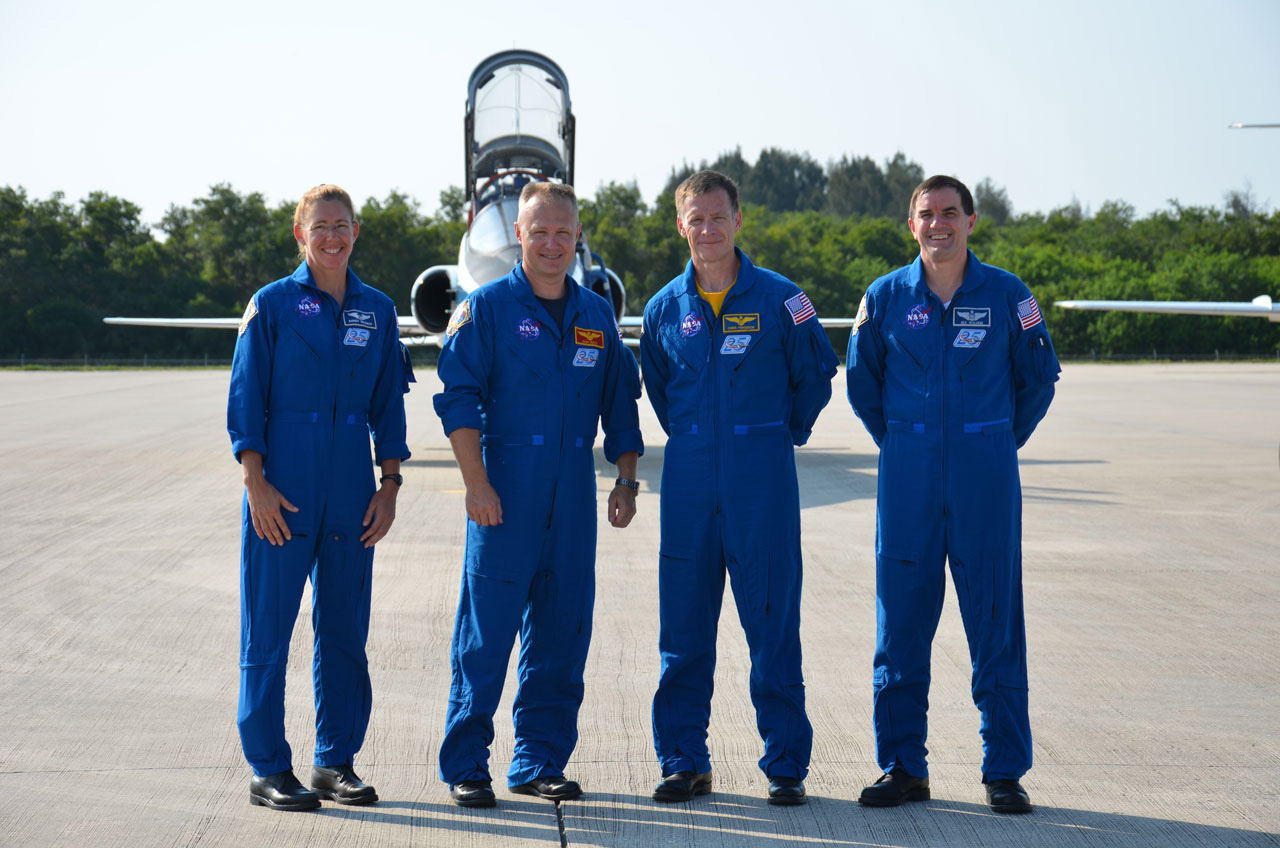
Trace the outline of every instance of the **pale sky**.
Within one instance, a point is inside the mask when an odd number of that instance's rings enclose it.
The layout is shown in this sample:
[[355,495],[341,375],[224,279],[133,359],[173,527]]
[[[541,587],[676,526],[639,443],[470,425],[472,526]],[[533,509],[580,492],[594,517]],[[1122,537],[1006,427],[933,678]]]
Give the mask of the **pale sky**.
[[808,153],[821,163],[848,154],[883,161],[900,150],[930,173],[950,173],[973,185],[987,176],[1006,189],[1016,211],[1045,211],[1077,201],[1088,210],[1120,198],[1145,215],[1175,199],[1186,205],[1221,205],[1227,190],[1250,188],[1260,203],[1280,208],[1280,130],[1228,130],[1229,122],[1280,122],[1280,3],[1274,0],[907,3],[822,0],[612,3],[400,0],[188,3],[183,0],[0,0],[0,185],[21,186],[38,199],[60,190],[73,202],[97,189],[134,201],[153,224],[171,204],[188,206],[218,181],[263,194],[273,206],[322,181],[342,184],[359,200],[403,190],[433,213],[442,188],[463,183],[462,139],[466,81],[477,61],[513,46],[545,53],[565,69],[577,120],[577,188],[590,197],[606,181],[636,181],[649,203],[682,159],[695,163],[739,146],[751,162],[765,146]]

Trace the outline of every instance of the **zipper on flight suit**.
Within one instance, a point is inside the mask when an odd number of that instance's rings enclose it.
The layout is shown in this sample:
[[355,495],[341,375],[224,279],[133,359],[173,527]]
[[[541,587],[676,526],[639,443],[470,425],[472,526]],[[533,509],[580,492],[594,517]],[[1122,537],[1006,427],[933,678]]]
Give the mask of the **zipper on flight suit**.
[[[556,494],[558,490],[559,474],[563,458],[565,439],[564,433],[565,425],[565,394],[568,383],[565,378],[562,361],[564,346],[564,342],[568,335],[564,326],[557,328],[559,332],[559,339],[557,347],[556,364],[561,377],[561,385],[562,399],[559,405],[561,419],[559,452],[556,473],[551,494],[548,517],[546,525],[547,530],[551,528],[555,511]],[[567,326],[574,326],[579,313],[575,312],[567,323]]]

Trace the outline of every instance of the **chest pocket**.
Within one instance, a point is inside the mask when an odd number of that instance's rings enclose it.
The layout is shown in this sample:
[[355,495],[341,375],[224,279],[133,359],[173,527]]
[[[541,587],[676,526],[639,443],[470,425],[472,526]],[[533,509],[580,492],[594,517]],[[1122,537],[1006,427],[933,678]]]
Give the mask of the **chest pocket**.
[[663,347],[673,354],[673,359],[695,374],[699,374],[706,367],[712,334],[705,325],[693,336],[683,336],[678,326],[667,325],[662,328]]
[[550,380],[556,367],[556,357],[560,352],[555,338],[546,327],[542,326],[539,331],[539,337],[531,339],[521,338],[513,328],[498,328],[497,332],[501,334],[502,343],[509,355],[526,367],[543,382]]
[[896,424],[920,424],[924,422],[929,377],[926,362],[919,347],[925,340],[912,338],[905,333],[894,330],[885,335],[885,414],[887,422],[891,427]]
[[976,346],[966,348],[965,329],[948,333],[948,352],[961,379],[965,433],[990,432],[1002,429],[1007,430],[1012,411],[1012,380],[1008,328],[996,325],[986,329],[985,335]]

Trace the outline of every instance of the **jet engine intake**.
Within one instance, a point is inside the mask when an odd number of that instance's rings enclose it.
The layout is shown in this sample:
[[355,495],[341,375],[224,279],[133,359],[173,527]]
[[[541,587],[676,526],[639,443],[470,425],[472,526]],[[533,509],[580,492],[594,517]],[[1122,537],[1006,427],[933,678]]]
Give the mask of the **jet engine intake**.
[[411,292],[411,307],[413,316],[419,325],[428,333],[439,334],[445,330],[455,308],[456,290],[456,269],[451,266],[434,266],[421,273],[413,285]]

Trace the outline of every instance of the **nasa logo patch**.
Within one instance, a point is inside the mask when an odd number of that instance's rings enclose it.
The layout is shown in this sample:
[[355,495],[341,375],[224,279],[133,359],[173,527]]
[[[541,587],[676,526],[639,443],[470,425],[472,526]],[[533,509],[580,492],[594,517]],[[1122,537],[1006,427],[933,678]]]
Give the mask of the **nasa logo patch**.
[[957,348],[975,348],[979,347],[985,337],[987,330],[983,329],[960,329],[952,345]]
[[731,335],[725,336],[720,353],[730,355],[741,355],[746,351],[750,343],[752,336],[745,334],[740,335]]
[[932,305],[916,304],[906,313],[905,322],[908,327],[914,329],[919,329],[927,326],[930,320],[930,314],[932,310]]
[[309,296],[304,296],[299,298],[296,305],[296,310],[297,314],[303,317],[309,318],[318,316],[322,310],[319,302],[315,297]]
[[680,335],[687,338],[697,335],[703,328],[704,322],[701,316],[696,312],[691,311],[682,318],[680,326]]
[[535,340],[539,338],[541,333],[540,322],[532,318],[527,317],[522,319],[518,322],[516,330],[518,337],[524,340]]
[[346,336],[343,341],[343,345],[367,347],[371,335],[371,331],[365,328],[352,327],[347,330]]
[[600,349],[579,347],[574,359],[572,365],[576,367],[595,367],[599,359],[600,353]]

